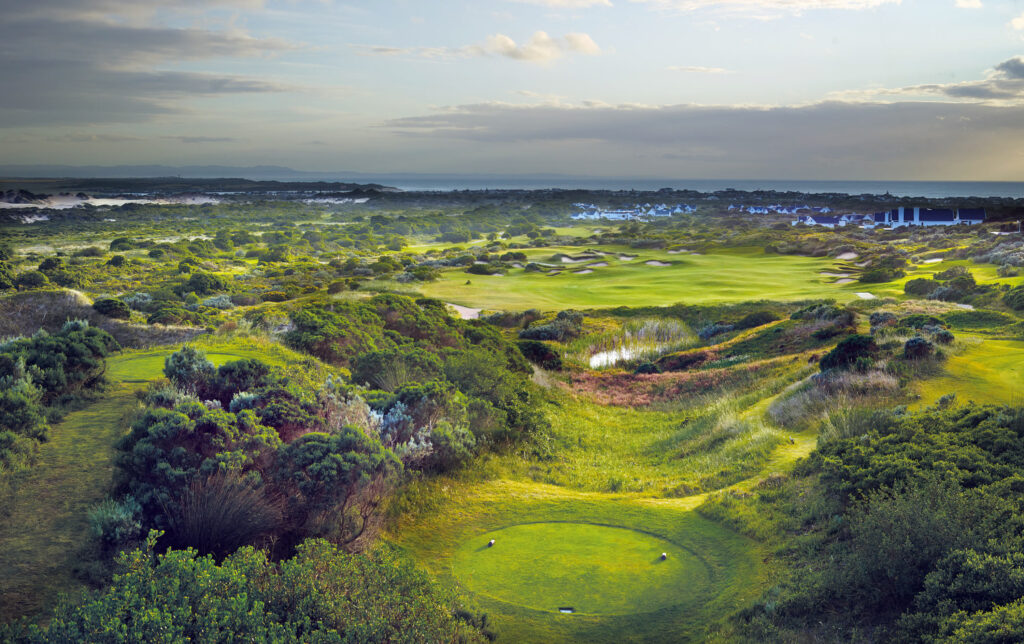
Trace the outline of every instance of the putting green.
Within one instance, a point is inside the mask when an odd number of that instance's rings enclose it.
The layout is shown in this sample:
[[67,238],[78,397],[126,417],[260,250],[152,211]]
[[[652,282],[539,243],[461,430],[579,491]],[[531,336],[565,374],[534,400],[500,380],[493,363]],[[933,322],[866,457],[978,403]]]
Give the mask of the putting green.
[[675,544],[650,534],[626,528],[582,523],[549,522],[516,525],[483,534],[462,544],[455,553],[453,567],[454,575],[471,591],[489,598],[536,610],[557,613],[562,609],[585,615],[620,615],[650,612],[691,601],[711,585],[711,571],[707,563],[691,552]]

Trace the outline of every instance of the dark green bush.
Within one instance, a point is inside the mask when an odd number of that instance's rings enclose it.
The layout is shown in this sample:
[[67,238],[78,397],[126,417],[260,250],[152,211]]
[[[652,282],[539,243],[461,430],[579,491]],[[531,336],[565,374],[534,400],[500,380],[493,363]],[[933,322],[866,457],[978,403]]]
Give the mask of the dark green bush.
[[112,298],[108,298],[95,301],[93,305],[94,310],[103,315],[111,318],[122,319],[128,319],[131,315],[131,311],[128,305],[120,299]]
[[827,354],[821,360],[819,364],[821,370],[850,368],[860,358],[872,359],[879,352],[872,336],[857,334],[843,339]]
[[520,351],[526,359],[544,369],[555,371],[560,371],[563,366],[562,358],[557,349],[543,342],[535,340],[521,340],[517,344]]
[[908,295],[926,297],[931,294],[941,286],[941,284],[931,279],[915,278],[904,283],[904,292]]

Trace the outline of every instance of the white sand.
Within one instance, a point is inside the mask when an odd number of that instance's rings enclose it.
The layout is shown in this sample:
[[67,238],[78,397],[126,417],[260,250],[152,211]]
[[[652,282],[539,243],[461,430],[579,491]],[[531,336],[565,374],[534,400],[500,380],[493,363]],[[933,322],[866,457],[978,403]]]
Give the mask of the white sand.
[[454,310],[461,319],[478,319],[480,315],[481,309],[476,309],[462,306],[450,303],[446,304]]
[[652,266],[665,267],[670,266],[670,264],[656,260],[650,260],[645,262],[646,265]]
[[631,261],[637,258],[635,256],[621,255],[617,258],[621,261]]
[[854,282],[855,280],[848,278],[843,278],[845,279],[840,279],[835,282],[835,284],[846,284]]
[[584,270],[573,271],[574,274],[582,275],[585,274],[590,274],[594,272],[593,270],[589,269],[582,269]]
[[957,307],[958,307],[965,310],[971,311],[976,310],[974,306],[969,304],[957,303]]
[[852,260],[857,258],[859,254],[852,252],[846,252],[848,253],[843,253],[837,256],[837,259],[842,260]]
[[599,262],[591,264],[587,267],[592,268],[596,268],[607,267],[609,264],[606,262]]
[[943,261],[943,258],[931,258],[933,259],[928,259],[923,261],[922,263],[927,264],[939,263]]
[[850,277],[850,273],[837,273],[831,272],[823,271],[818,274],[823,276],[832,277],[846,278]]
[[859,298],[867,300],[876,299],[875,295],[865,292],[858,292],[856,293],[855,293]]
[[561,262],[566,263],[581,263],[589,260],[586,259],[573,259],[569,257],[564,256],[561,258]]

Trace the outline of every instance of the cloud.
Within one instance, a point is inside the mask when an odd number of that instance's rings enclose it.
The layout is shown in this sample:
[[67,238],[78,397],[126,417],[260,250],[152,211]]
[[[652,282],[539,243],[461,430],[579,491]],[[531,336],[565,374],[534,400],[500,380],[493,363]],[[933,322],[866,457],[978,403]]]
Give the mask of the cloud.
[[47,137],[47,141],[53,142],[70,143],[113,143],[117,144],[122,143],[140,141],[144,139],[134,136],[111,134],[90,134],[70,133],[65,135]]
[[1024,30],[1024,12],[1021,15],[1011,20],[1010,24],[1014,30]]
[[551,8],[562,9],[588,8],[596,6],[603,6],[608,7],[613,6],[611,0],[513,0],[520,3],[539,5]]
[[161,138],[171,140],[175,140],[182,143],[189,144],[216,143],[236,142],[237,138],[231,137],[193,136],[165,136]]
[[561,58],[571,53],[593,56],[601,54],[601,50],[592,37],[584,33],[569,33],[560,38],[550,36],[546,31],[536,31],[526,42],[518,43],[506,34],[495,34],[488,37],[484,43],[459,47],[403,47],[355,44],[349,45],[361,55],[374,56],[408,56],[429,59],[451,59],[496,56],[534,63],[545,64]]
[[[216,0],[212,2],[156,0],[141,3],[130,0],[0,0],[0,78],[4,79],[5,91],[0,93],[0,127],[140,122],[186,110],[188,101],[196,97],[285,91],[283,83],[228,74],[185,72],[160,68],[186,61],[205,61],[211,59],[265,57],[294,49],[298,46],[279,39],[254,37],[239,29],[173,28],[162,25],[172,17],[190,17],[190,12],[208,11],[211,6],[238,9],[262,7],[262,0]],[[163,11],[159,23],[152,12]]]
[[836,93],[834,97],[850,99],[873,100],[885,97],[904,99],[908,96],[919,97],[937,97],[962,101],[1001,103],[1017,103],[1024,104],[1024,56],[1016,56],[1000,63],[987,73],[984,79],[980,80],[941,84],[923,84],[898,88],[883,88],[867,90],[858,90]]
[[629,0],[633,2],[652,5],[658,8],[687,12],[701,10],[717,10],[721,12],[740,14],[753,14],[753,17],[766,17],[786,13],[799,13],[809,10],[862,10],[875,8],[888,4],[900,4],[903,0]]
[[730,70],[719,67],[693,66],[668,66],[667,70],[687,73],[708,74],[728,74],[735,73]]
[[982,8],[982,4],[981,0],[956,0],[955,5],[956,7],[961,8],[973,9]]
[[[987,171],[977,164],[1009,152],[1024,135],[1024,106],[1001,107],[972,103],[915,102],[895,103],[856,103],[829,101],[803,106],[767,107],[676,105],[643,106],[523,105],[492,103],[453,106],[428,114],[391,120],[383,125],[394,132],[415,139],[429,139],[433,145],[451,145],[462,140],[468,150],[488,150],[498,159],[543,159],[548,171],[571,166],[577,172],[621,173],[621,161],[629,158],[632,171],[660,176],[710,176],[811,177],[918,176],[945,177],[962,169],[964,177]],[[878,175],[864,176],[865,168]],[[1019,172],[1022,167],[1003,170]]]

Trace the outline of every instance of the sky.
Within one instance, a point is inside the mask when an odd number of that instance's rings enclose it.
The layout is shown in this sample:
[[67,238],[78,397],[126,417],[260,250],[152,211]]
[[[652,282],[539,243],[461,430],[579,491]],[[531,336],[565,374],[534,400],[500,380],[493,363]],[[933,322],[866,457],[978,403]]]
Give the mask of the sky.
[[310,171],[536,174],[705,179],[1024,180],[1024,0],[372,0],[0,0],[0,164],[165,164],[280,165]]

